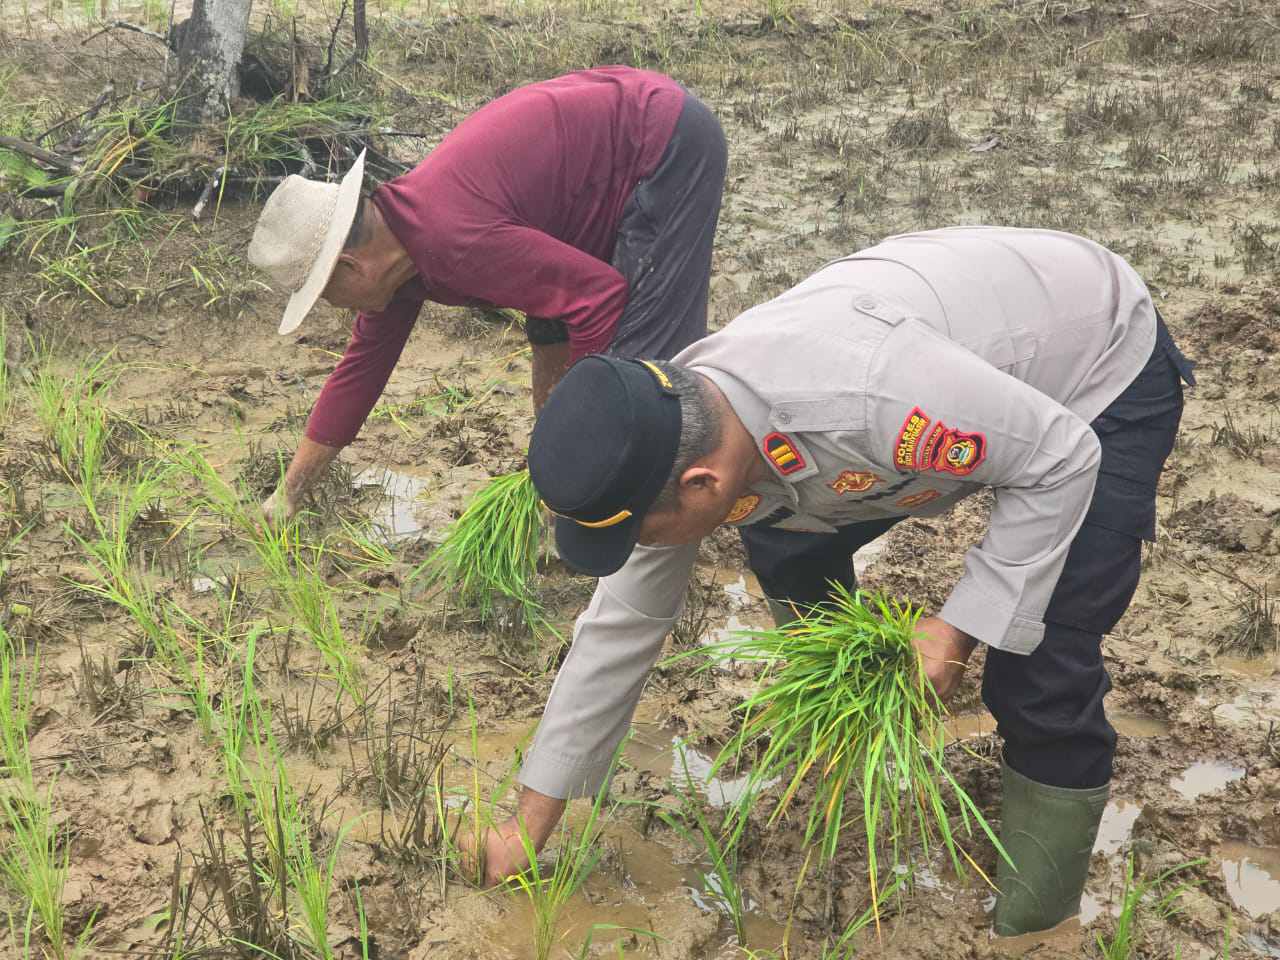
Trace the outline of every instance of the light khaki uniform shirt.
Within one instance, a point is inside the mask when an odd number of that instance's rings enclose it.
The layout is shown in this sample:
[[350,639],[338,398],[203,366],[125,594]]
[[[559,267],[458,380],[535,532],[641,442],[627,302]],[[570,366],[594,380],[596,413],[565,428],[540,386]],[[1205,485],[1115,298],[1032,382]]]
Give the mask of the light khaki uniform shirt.
[[[1140,372],[1156,344],[1156,315],[1147,287],[1126,261],[1089,240],[1051,231],[974,226],[898,236],[824,268],[776,299],[754,308],[673,358],[712,380],[723,391],[775,475],[740,498],[728,521],[741,525],[769,519],[780,528],[821,532],[872,518],[935,515],[983,487],[994,488],[994,504],[987,534],[965,557],[965,574],[937,615],[994,648],[1027,655],[1044,636],[1042,618],[1092,494],[1100,456],[1098,439],[1088,425]],[[572,649],[561,668],[521,776],[522,783],[552,797],[577,796],[597,790],[629,722],[649,671],[679,613],[697,551],[690,547],[638,548],[622,571],[601,580],[588,608],[576,624]]]

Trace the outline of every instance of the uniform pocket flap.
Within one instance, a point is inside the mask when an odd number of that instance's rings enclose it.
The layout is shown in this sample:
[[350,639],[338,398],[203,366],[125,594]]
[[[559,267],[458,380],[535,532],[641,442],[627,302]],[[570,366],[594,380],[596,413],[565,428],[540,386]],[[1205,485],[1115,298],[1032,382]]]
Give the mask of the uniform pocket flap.
[[770,424],[780,430],[802,432],[861,430],[865,424],[865,403],[859,398],[823,396],[782,401],[777,402],[771,407]]

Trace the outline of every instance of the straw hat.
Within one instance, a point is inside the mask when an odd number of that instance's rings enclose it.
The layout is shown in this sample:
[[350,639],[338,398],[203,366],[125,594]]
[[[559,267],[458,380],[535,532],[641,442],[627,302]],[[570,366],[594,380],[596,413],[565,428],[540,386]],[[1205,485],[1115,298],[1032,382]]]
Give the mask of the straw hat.
[[278,332],[283,335],[296,329],[321,295],[334,269],[356,213],[363,179],[365,151],[361,152],[339,184],[307,180],[303,176],[289,175],[270,195],[258,220],[248,251],[250,263],[268,274],[276,285],[292,293]]

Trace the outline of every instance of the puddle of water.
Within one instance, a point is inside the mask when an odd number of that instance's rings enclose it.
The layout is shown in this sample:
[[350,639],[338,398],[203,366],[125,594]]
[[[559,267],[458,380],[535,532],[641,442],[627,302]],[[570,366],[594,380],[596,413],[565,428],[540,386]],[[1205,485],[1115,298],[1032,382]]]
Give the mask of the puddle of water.
[[1249,933],[1241,936],[1241,941],[1264,958],[1280,958],[1280,943],[1273,942],[1256,933]]
[[1223,761],[1199,761],[1192,764],[1170,783],[1173,788],[1184,800],[1193,801],[1204,794],[1220,790],[1228,784],[1244,777],[1245,767]]
[[996,732],[996,721],[988,711],[982,710],[976,712],[949,716],[943,724],[947,744],[960,740],[984,736]]
[[[996,721],[987,710],[949,716],[943,724],[948,743],[964,739],[983,736],[996,732]],[[1172,728],[1168,723],[1148,715],[1130,712],[1120,712],[1107,715],[1111,723],[1122,736],[1133,738],[1147,738],[1167,736]]]
[[373,516],[373,521],[383,529],[389,542],[418,536],[423,531],[423,525],[416,517],[414,511],[420,497],[430,484],[425,479],[383,468],[366,468],[355,475],[354,480],[358,486],[379,486],[383,492],[383,501]]
[[1268,679],[1273,676],[1277,668],[1276,658],[1272,656],[1265,656],[1254,658],[1249,658],[1229,656],[1219,656],[1214,658],[1214,665],[1232,673],[1253,679]]
[[1168,722],[1148,715],[1131,712],[1119,712],[1114,714],[1109,714],[1108,718],[1119,734],[1131,738],[1140,739],[1167,736],[1172,728]]
[[[746,794],[749,781],[748,773],[738,777],[719,776],[710,775],[714,759],[693,748],[677,737],[672,742],[671,777],[677,790],[686,785],[694,788],[704,796],[709,806],[720,809],[737,802]],[[779,778],[772,778],[761,783],[761,789],[770,787],[779,782]],[[688,772],[688,779],[684,780],[686,768]]]
[[1254,727],[1280,721],[1280,691],[1264,689],[1244,691],[1230,701],[1213,706],[1212,711],[1215,720],[1221,723]]
[[1143,807],[1138,803],[1121,798],[1109,800],[1103,813],[1093,851],[1109,857],[1116,854],[1128,843],[1137,820],[1142,813]]
[[1230,842],[1215,848],[1214,856],[1221,861],[1222,875],[1233,904],[1258,918],[1280,909],[1280,848],[1270,848]]
[[765,605],[764,591],[753,573],[720,568],[715,571],[714,580],[724,591],[731,611],[744,609],[748,607]]

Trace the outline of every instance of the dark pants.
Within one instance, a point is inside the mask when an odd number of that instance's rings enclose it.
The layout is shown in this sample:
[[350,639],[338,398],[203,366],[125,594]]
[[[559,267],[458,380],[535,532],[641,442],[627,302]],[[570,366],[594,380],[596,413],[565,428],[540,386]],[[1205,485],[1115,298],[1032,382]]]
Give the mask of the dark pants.
[[[1117,734],[1106,718],[1103,700],[1111,685],[1102,657],[1101,642],[1129,606],[1140,576],[1142,539],[1154,539],[1156,486],[1161,469],[1172,448],[1183,406],[1182,382],[1194,383],[1190,365],[1174,344],[1162,320],[1158,320],[1157,344],[1148,362],[1131,384],[1090,424],[1101,443],[1101,462],[1091,504],[1071,547],[1044,618],[1045,638],[1031,655],[1019,655],[988,648],[982,686],[983,700],[997,721],[1006,760],[1013,769],[1038,783],[1080,789],[1109,782]],[[855,588],[851,554],[895,525],[897,518],[848,525],[831,534],[808,534],[751,526],[741,528],[751,565],[768,597],[808,606],[825,600],[827,580]]]
[[[715,115],[693,95],[688,93],[670,141],[653,173],[638,184],[624,206],[611,263],[628,281],[628,299],[607,352],[615,356],[668,359],[706,334],[711,258],[727,165],[727,151],[723,131]],[[526,332],[530,343],[541,345],[563,342],[569,338],[563,321],[528,318]]]

